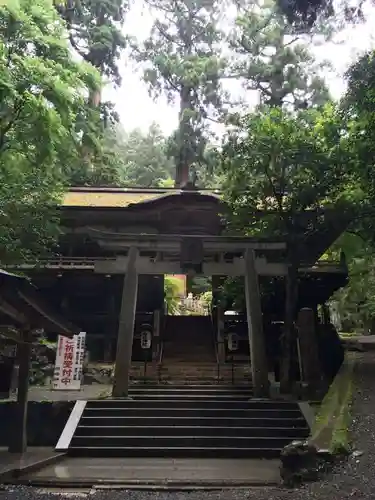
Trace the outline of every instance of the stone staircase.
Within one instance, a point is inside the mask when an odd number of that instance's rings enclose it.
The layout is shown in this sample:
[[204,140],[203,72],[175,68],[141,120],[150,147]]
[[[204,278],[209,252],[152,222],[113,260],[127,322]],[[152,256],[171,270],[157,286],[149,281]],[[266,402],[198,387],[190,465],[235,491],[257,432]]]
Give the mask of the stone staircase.
[[68,454],[72,456],[91,457],[193,457],[238,458],[246,457],[269,458],[278,457],[283,447],[295,439],[302,439],[308,436],[309,429],[297,403],[293,402],[251,399],[252,393],[251,388],[242,386],[164,385],[166,386],[133,386],[130,392],[132,399],[127,400],[115,399],[88,401],[68,449]]
[[205,362],[212,363],[216,362],[216,354],[211,320],[209,316],[170,316],[166,318],[166,323],[164,336],[164,347],[163,360],[167,363],[182,360],[189,362]]

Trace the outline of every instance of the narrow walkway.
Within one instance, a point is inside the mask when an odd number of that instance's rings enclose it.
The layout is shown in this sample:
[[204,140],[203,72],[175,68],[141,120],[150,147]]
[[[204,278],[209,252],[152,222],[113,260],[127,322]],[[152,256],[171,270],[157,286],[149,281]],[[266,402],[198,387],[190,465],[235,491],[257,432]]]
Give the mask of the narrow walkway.
[[34,481],[53,480],[60,482],[81,480],[83,485],[86,481],[92,485],[106,482],[114,484],[121,482],[131,484],[135,482],[166,484],[175,482],[196,485],[211,483],[234,485],[267,485],[277,485],[280,481],[279,460],[225,459],[199,459],[145,458],[68,458],[63,461],[47,467],[40,471],[30,475]]

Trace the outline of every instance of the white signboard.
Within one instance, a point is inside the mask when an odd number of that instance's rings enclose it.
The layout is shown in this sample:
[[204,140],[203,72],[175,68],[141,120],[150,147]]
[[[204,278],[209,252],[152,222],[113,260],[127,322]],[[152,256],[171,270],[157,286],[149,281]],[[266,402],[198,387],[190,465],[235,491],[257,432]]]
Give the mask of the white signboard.
[[76,335],[71,339],[61,336],[58,337],[58,341],[55,366],[52,388],[54,390],[81,390],[82,373],[85,351],[85,341],[86,333],[82,332],[78,335]]

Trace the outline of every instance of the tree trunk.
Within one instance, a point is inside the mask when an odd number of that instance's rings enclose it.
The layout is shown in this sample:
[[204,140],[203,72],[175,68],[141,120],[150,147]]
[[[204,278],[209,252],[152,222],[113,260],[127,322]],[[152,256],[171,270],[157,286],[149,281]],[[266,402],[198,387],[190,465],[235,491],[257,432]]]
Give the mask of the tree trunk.
[[291,264],[288,268],[285,285],[286,289],[285,306],[284,329],[282,340],[282,347],[281,351],[282,355],[281,363],[280,386],[280,391],[283,393],[289,393],[292,385],[292,362],[293,364],[292,352],[294,337],[294,323],[298,294],[298,274],[296,265]]
[[190,87],[183,86],[180,92],[180,101],[179,122],[177,138],[176,170],[175,187],[182,188],[188,184],[190,169],[192,161],[191,149],[192,133],[190,122],[191,119],[190,114],[192,111],[190,91],[191,92]]

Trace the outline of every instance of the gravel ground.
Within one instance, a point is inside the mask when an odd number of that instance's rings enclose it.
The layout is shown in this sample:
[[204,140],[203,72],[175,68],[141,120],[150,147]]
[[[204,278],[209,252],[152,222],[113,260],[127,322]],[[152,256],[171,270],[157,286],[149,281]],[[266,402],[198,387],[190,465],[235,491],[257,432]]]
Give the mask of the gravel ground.
[[93,500],[251,500],[312,500],[343,500],[356,498],[366,500],[375,499],[375,353],[364,353],[358,355],[360,359],[357,374],[357,384],[353,410],[353,436],[356,448],[364,452],[361,456],[353,457],[322,482],[311,484],[299,489],[291,490],[271,488],[227,490],[211,492],[198,491],[194,492],[164,492],[126,491],[80,492],[68,494],[44,493],[37,489],[10,487],[0,492],[0,500],[57,500],[69,498],[75,500],[86,498]]

